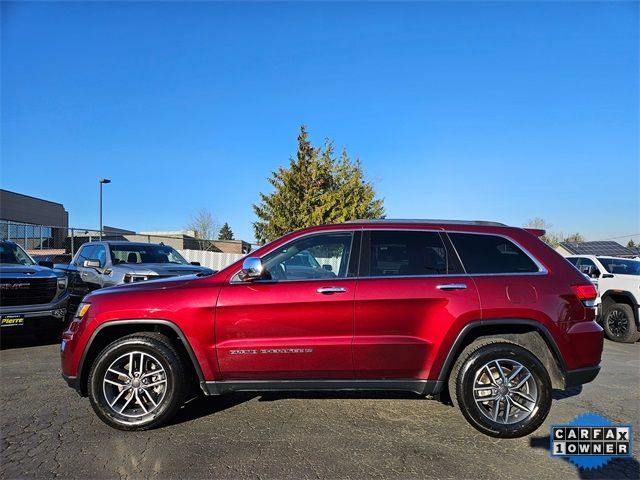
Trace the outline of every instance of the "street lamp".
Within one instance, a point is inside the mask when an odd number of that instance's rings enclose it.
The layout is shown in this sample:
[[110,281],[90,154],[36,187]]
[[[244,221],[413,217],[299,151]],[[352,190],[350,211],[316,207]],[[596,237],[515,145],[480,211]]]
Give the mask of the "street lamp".
[[100,210],[99,214],[100,218],[100,226],[99,237],[101,241],[102,239],[103,221],[103,188],[103,184],[107,184],[112,182],[108,179],[101,179],[99,180],[100,188]]

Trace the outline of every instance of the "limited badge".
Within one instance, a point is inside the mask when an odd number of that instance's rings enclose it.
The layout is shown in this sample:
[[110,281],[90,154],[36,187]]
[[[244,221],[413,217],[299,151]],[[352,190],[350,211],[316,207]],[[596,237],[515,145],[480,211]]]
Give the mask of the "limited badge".
[[587,469],[596,469],[606,464],[612,459],[618,457],[630,457],[632,445],[632,427],[628,425],[614,425],[605,417],[590,412],[576,417],[569,424],[551,426],[550,438],[551,444],[551,455],[555,457],[566,458],[580,468]]

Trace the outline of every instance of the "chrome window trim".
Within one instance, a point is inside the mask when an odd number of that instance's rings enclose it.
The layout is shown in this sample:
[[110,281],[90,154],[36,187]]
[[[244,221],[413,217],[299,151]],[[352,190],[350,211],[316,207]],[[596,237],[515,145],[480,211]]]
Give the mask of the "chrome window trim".
[[[399,275],[381,276],[367,276],[337,277],[333,279],[327,279],[327,281],[384,279],[440,278],[445,277],[449,278],[463,276],[468,277],[489,277],[512,276],[539,276],[548,274],[548,270],[523,246],[516,240],[504,234],[485,232],[475,232],[445,229],[436,229],[432,228],[426,229],[420,229],[408,227],[397,227],[395,228],[372,228],[330,230],[323,232],[311,232],[297,237],[286,243],[280,246],[287,245],[292,242],[307,236],[323,234],[335,232],[339,233],[350,232],[354,235],[356,231],[366,232],[379,231],[408,231],[431,232],[448,234],[453,233],[476,235],[497,236],[509,241],[518,247],[538,268],[538,272],[474,273],[467,273],[465,267],[453,242],[449,237],[449,239],[454,249],[465,272],[450,274]],[[287,283],[319,281],[326,279],[299,279],[297,280],[264,280],[259,282],[265,284]],[[232,274],[229,284],[249,284],[254,282],[233,281],[233,278],[237,276],[241,269]],[[258,258],[262,258],[275,250],[275,247]],[[354,221],[353,225],[358,225]]]
[[[343,229],[334,229],[323,231],[319,231],[309,232],[296,237],[290,241],[273,248],[268,251],[259,257],[261,260],[266,256],[270,254],[277,249],[285,246],[305,237],[317,235],[324,235],[330,233],[351,233],[351,247],[349,255],[349,262],[354,248],[354,243],[353,241],[356,231],[362,231],[358,228],[345,228]],[[239,280],[234,281],[233,279],[239,274],[242,269],[238,269],[231,277],[228,283],[232,285],[239,284],[253,284],[258,282],[262,284],[289,283],[298,282],[321,281],[328,281],[351,280],[358,278],[357,276],[349,277],[339,277],[324,279],[308,279],[286,280],[258,280],[251,282],[246,282]],[[248,254],[244,258],[250,257],[252,255]]]
[[[466,274],[470,276],[495,276],[516,275],[520,276],[527,275],[544,275],[548,274],[548,270],[538,261],[536,257],[532,254],[516,240],[508,236],[502,234],[485,232],[471,232],[455,230],[445,230],[445,234],[453,233],[492,236],[502,237],[515,245],[537,266],[538,270],[537,272],[516,272],[494,273],[482,273]],[[458,254],[457,249],[452,239],[450,239],[451,243]],[[461,258],[460,260],[464,269],[464,263]]]

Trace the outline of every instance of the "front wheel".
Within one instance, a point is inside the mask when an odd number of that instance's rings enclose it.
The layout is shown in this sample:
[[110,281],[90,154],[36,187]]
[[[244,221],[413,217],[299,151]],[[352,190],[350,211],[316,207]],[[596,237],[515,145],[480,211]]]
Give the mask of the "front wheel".
[[603,318],[603,328],[607,337],[611,340],[624,343],[635,343],[640,337],[640,333],[636,327],[634,319],[633,311],[630,305],[621,303],[617,303],[610,306],[606,311]]
[[159,426],[170,418],[183,401],[186,389],[185,369],[180,356],[167,338],[160,334],[143,333],[126,336],[113,342],[100,353],[94,362],[90,371],[88,381],[88,391],[91,404],[97,415],[107,424],[120,430],[143,430]]
[[551,381],[545,368],[535,355],[522,347],[504,340],[492,339],[477,342],[469,346],[459,357],[452,372],[449,387],[451,396],[468,422],[479,431],[493,437],[506,438],[515,438],[524,436],[536,430],[544,421],[550,410],[552,397]]

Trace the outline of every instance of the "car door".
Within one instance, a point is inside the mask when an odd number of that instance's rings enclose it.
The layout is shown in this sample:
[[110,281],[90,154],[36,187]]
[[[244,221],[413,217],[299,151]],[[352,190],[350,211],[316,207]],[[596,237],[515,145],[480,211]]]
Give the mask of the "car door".
[[88,253],[89,257],[87,260],[99,261],[99,267],[85,267],[83,264],[78,267],[82,281],[86,286],[87,291],[90,292],[102,288],[104,283],[104,269],[106,265],[106,247],[102,244],[96,244],[94,248]]
[[[216,307],[216,350],[221,374],[225,380],[348,379],[354,376],[351,345],[353,337],[353,311],[356,280],[354,276],[360,237],[352,231],[333,231],[299,237],[271,251],[262,258],[266,278],[250,282],[242,282],[236,274],[229,284],[221,288]],[[298,269],[295,261],[289,260],[299,254],[313,256],[315,268]]]
[[67,272],[69,280],[69,288],[72,299],[72,304],[75,306],[90,291],[83,275],[84,269],[83,264],[85,260],[89,260],[92,253],[95,248],[95,244],[86,244],[81,246],[69,267]]
[[442,354],[435,347],[455,340],[451,336],[467,321],[480,319],[480,304],[474,282],[463,272],[459,261],[447,239],[436,231],[398,230],[373,230],[363,232],[361,265],[355,299],[354,364],[357,379],[428,379],[432,365],[441,363],[443,359],[435,357]]

